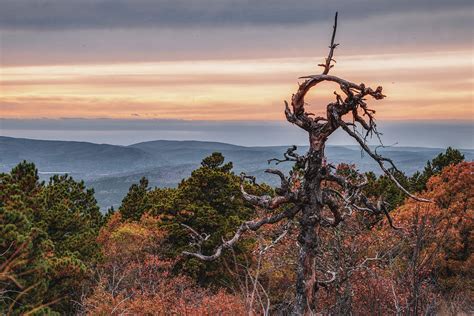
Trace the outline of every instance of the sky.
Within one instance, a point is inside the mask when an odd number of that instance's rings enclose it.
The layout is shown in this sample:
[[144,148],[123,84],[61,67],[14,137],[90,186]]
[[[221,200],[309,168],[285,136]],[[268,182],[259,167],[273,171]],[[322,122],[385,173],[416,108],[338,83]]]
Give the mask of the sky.
[[[249,121],[267,132],[284,122],[283,104],[297,88],[298,77],[322,72],[317,66],[326,56],[335,12],[339,10],[339,23],[336,41],[340,44],[335,53],[336,64],[331,73],[357,83],[363,82],[374,87],[382,85],[387,99],[368,103],[376,110],[379,122],[391,130],[389,140],[399,138],[399,144],[438,146],[454,143],[469,149],[474,147],[472,124],[474,120],[473,89],[474,80],[473,53],[474,6],[470,0],[350,0],[300,0],[295,2],[284,0],[192,0],[153,1],[139,0],[0,0],[0,132],[4,135],[34,137],[35,121],[45,121],[49,127],[41,130],[58,131],[54,124],[69,132],[69,138],[80,137],[70,123],[75,120],[84,123],[82,129],[87,131],[87,120],[93,120],[92,126],[99,126],[104,120],[113,120],[125,130],[132,130],[128,121],[136,121],[144,127],[152,125],[145,121],[163,122],[173,121],[185,131],[190,122],[198,122],[196,126],[221,126],[217,134],[238,125],[243,130]],[[308,108],[314,114],[323,114],[327,103],[333,101],[335,86],[324,83],[308,95]],[[173,129],[153,134],[156,138],[181,138]],[[234,143],[251,143],[238,133],[236,127]],[[428,127],[430,132],[419,134],[416,122]],[[100,132],[86,140],[101,141]],[[407,131],[418,136],[415,142]],[[144,136],[147,129],[140,128]],[[288,139],[282,136],[280,143]]]

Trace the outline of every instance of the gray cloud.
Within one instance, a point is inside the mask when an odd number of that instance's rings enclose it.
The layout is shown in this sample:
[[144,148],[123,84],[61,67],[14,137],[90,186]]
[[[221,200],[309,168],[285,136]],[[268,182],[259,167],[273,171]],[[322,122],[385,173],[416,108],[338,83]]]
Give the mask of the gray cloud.
[[[0,62],[4,66],[23,65],[87,63],[139,62],[190,59],[209,59],[222,58],[227,59],[313,56],[318,59],[326,54],[328,40],[331,30],[331,21],[327,20],[317,23],[295,25],[224,27],[155,28],[135,29],[79,29],[39,31],[33,30],[2,30]],[[364,19],[348,19],[342,14],[338,29],[337,40],[341,45],[337,52],[337,56],[345,54],[375,54],[414,51],[468,49],[472,48],[472,30],[474,26],[474,20],[470,11],[457,9],[433,13],[426,12],[420,13],[412,12],[387,14]]]
[[350,0],[300,0],[296,1],[280,0],[257,0],[253,1],[243,0],[161,0],[157,1],[145,0],[43,0],[1,0],[0,5],[0,28],[11,30],[42,30],[129,28],[146,28],[153,27],[168,28],[202,26],[216,27],[223,26],[264,25],[298,25],[330,19],[335,11],[339,10],[346,20],[367,18],[403,12],[429,12],[462,9],[472,10],[472,2],[468,0],[396,0]]

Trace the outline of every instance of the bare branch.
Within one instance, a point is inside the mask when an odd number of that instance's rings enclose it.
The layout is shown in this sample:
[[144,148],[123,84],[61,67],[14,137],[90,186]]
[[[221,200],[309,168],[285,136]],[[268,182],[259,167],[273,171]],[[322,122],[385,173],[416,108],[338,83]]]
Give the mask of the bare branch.
[[378,163],[380,167],[384,172],[392,181],[398,188],[408,196],[413,199],[422,202],[431,202],[433,201],[422,198],[417,197],[413,195],[404,188],[387,168],[385,167],[384,162],[385,161],[389,162],[394,168],[395,166],[392,160],[388,158],[383,157],[372,152],[365,142],[356,134],[341,120],[339,122],[342,128],[351,136],[355,139],[368,155],[374,159]]
[[199,250],[199,252],[201,252],[202,244],[210,238],[210,235],[208,234],[202,233],[200,234],[195,230],[189,226],[185,224],[182,223],[181,225],[190,231],[192,240],[190,243],[191,246],[196,246]]
[[243,184],[241,184],[241,191],[244,199],[253,205],[258,206],[270,210],[275,209],[282,205],[291,201],[293,196],[289,194],[288,195],[282,196],[278,195],[274,197],[268,195],[258,196],[247,193],[244,188]]
[[[261,207],[267,209],[274,209],[285,203],[286,203],[293,199],[294,195],[290,192],[284,195],[279,195],[272,197],[269,195],[258,196],[250,194],[245,191],[244,184],[244,179],[250,179],[253,184],[255,184],[255,177],[246,175],[245,173],[241,173],[240,178],[241,176],[241,183],[240,188],[244,199],[253,205]],[[272,172],[269,173],[273,173],[274,170],[270,169]]]
[[274,161],[276,162],[276,166],[277,165],[282,162],[292,161],[293,162],[299,162],[304,160],[304,156],[301,156],[296,153],[297,147],[298,146],[293,145],[293,146],[287,149],[287,150],[283,155],[285,159],[283,159],[273,158],[268,160],[268,164],[269,164]]
[[247,221],[241,224],[232,238],[228,240],[223,242],[220,246],[216,248],[215,252],[211,255],[205,255],[201,253],[197,253],[185,251],[184,250],[183,254],[193,256],[205,261],[212,261],[220,257],[223,250],[231,248],[240,238],[242,234],[249,230],[256,231],[262,226],[268,224],[273,224],[278,222],[286,218],[290,219],[294,217],[301,209],[297,206],[286,210],[282,212],[259,220],[253,221]]
[[325,280],[318,280],[317,283],[322,285],[323,284],[328,284],[334,282],[336,279],[336,272],[328,270],[327,271],[319,270],[322,272],[331,275],[331,277],[329,279]]
[[289,181],[281,171],[276,169],[266,169],[265,172],[266,173],[274,174],[279,176],[281,181],[281,184],[279,189],[277,188],[276,190],[277,194],[283,195],[289,191]]
[[340,208],[334,200],[327,194],[323,194],[323,203],[327,205],[334,217],[333,221],[331,222],[331,226],[336,227],[343,219]]
[[391,217],[386,207],[387,203],[383,200],[383,196],[379,197],[378,202],[377,200],[377,205],[375,205],[369,201],[369,199],[364,195],[360,195],[359,199],[365,206],[366,207],[361,207],[354,205],[358,210],[364,211],[368,211],[369,213],[376,214],[384,214],[386,217],[391,227],[396,230],[400,230],[402,228],[397,227],[394,225]]
[[309,132],[313,129],[314,129],[315,120],[309,117],[306,113],[302,112],[297,115],[291,112],[291,111],[286,100],[285,103],[285,114],[288,121]]
[[260,256],[262,255],[270,249],[274,247],[277,243],[285,237],[290,230],[291,226],[293,223],[290,219],[284,226],[282,231],[277,238],[276,238],[268,245],[261,249],[260,250],[259,252]]
[[195,230],[189,226],[185,224],[181,223],[183,224],[180,225],[188,229],[197,239],[204,240],[204,241],[208,239],[209,237],[209,235],[204,233],[200,234]]
[[331,61],[336,61],[333,58],[334,49],[340,44],[334,44],[337,27],[337,24],[338,12],[336,12],[334,20],[333,31],[329,48],[330,48],[328,56],[325,60],[325,64],[321,64],[317,65],[320,66],[324,68],[323,74],[328,74],[333,65],[331,65]]

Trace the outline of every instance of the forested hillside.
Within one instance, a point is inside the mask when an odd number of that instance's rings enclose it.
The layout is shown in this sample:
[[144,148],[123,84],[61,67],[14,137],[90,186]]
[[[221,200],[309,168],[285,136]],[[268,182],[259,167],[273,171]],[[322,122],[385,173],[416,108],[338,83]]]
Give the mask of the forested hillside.
[[[234,164],[235,173],[245,172],[256,176],[258,180],[273,186],[278,184],[276,178],[264,172],[268,167],[267,160],[280,156],[287,147],[247,147],[215,142],[187,141],[153,141],[124,146],[65,141],[50,141],[0,137],[0,172],[8,172],[21,161],[26,160],[35,163],[41,180],[48,180],[52,174],[68,174],[79,180],[84,180],[87,186],[95,189],[95,196],[102,211],[112,206],[117,208],[130,186],[144,176],[148,178],[150,187],[176,187],[183,178],[190,176],[192,171],[198,167],[202,158],[215,152],[220,152]],[[439,148],[387,147],[379,151],[394,161],[400,170],[410,175],[423,168],[427,162],[444,150]],[[380,171],[372,158],[362,154],[360,148],[355,146],[327,146],[326,153],[332,163],[354,163],[361,172],[373,170],[380,175]],[[474,159],[474,151],[466,149],[461,151],[469,162]],[[281,164],[282,170],[288,172],[292,166]],[[298,152],[307,151],[307,146],[300,146]]]
[[[92,190],[69,176],[54,175],[48,182],[40,181],[37,169],[33,163],[23,162],[0,176],[0,313],[13,315],[28,314],[79,314],[98,315],[143,314],[243,314],[289,313],[294,302],[295,266],[297,258],[297,220],[283,222],[260,231],[247,233],[242,240],[216,260],[208,262],[182,255],[182,251],[195,251],[197,246],[202,253],[212,253],[224,238],[230,238],[243,221],[262,216],[263,209],[253,207],[242,197],[240,177],[220,152],[209,156],[174,188],[151,188],[148,179],[144,178],[130,186],[119,207],[102,216]],[[469,312],[473,302],[473,205],[474,164],[466,161],[461,152],[449,148],[410,177],[393,171],[398,180],[413,192],[434,202],[428,204],[406,199],[387,177],[368,173],[365,194],[375,202],[381,195],[387,198],[390,217],[385,218],[382,214],[362,220],[355,213],[335,229],[320,228],[321,246],[321,263],[337,273],[328,273],[318,286],[318,309],[324,314],[421,314]],[[245,189],[248,193],[275,195],[275,189],[268,185],[245,182]],[[340,164],[336,167],[340,174],[355,176],[360,173],[354,165]]]

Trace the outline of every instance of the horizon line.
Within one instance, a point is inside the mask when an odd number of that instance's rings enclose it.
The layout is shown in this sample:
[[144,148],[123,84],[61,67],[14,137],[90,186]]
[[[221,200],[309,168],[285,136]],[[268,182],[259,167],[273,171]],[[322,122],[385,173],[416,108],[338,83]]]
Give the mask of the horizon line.
[[[290,147],[294,145],[300,147],[308,147],[308,144],[298,144],[276,145],[259,145],[249,146],[226,142],[206,140],[187,139],[181,140],[163,139],[159,139],[143,141],[134,143],[127,145],[123,145],[108,143],[101,143],[90,141],[63,140],[53,139],[40,139],[21,137],[14,137],[10,136],[0,135],[0,139],[5,138],[34,141],[59,142],[82,143],[101,145],[105,145],[123,147],[130,147],[139,144],[155,142],[182,142],[180,143],[188,142],[207,143],[211,143],[235,146],[235,147],[252,148],[266,148],[285,147],[289,146]],[[474,151],[474,148],[455,148],[451,146],[443,147],[421,146],[401,146],[397,144],[389,145],[381,147],[382,149],[399,148],[410,148],[417,149],[415,148],[432,149],[446,149],[449,147],[460,150],[470,151]],[[329,144],[325,147],[356,147],[362,149],[358,144]],[[368,144],[369,147],[377,147],[377,145]]]

